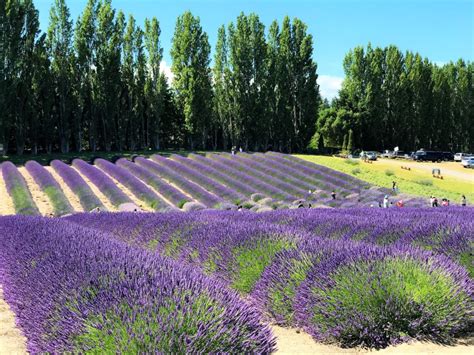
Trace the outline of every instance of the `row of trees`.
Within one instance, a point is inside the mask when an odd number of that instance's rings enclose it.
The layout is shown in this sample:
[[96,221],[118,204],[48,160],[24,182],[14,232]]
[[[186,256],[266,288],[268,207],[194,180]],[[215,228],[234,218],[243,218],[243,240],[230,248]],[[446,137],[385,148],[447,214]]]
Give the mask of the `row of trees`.
[[25,150],[38,151],[125,150],[186,146],[192,149],[223,148],[238,145],[253,149],[262,149],[271,145],[286,151],[303,150],[313,133],[319,102],[316,65],[312,59],[313,45],[304,23],[297,19],[292,22],[285,17],[280,30],[277,21],[273,22],[267,35],[257,15],[241,15],[227,27],[220,27],[213,67],[210,67],[210,44],[198,18],[187,12],[177,19],[171,50],[173,79],[171,88],[166,77],[160,73],[163,51],[160,40],[160,27],[157,19],[146,20],[142,29],[134,18],[114,9],[110,0],[89,0],[83,12],[74,24],[65,0],[53,0],[47,33],[40,33],[38,15],[32,0],[0,0],[0,142],[6,150],[22,154]]
[[423,58],[417,53],[408,52],[404,54],[396,47],[374,48],[369,44],[366,48],[358,47],[348,53],[344,60],[344,69],[346,76],[339,94],[339,98],[321,108],[316,126],[316,132],[310,144],[314,148],[332,147],[350,150],[357,147],[367,150],[391,149],[397,145],[402,150],[411,151],[419,148],[456,151],[474,151],[474,63],[461,60],[440,66],[430,62],[427,58]]

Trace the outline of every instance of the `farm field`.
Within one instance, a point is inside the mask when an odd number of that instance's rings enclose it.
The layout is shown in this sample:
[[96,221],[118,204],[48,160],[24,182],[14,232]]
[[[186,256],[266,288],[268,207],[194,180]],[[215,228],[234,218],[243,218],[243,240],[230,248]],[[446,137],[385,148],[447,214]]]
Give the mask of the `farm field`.
[[[4,215],[15,214],[59,216],[96,210],[107,211],[130,211],[139,210],[148,212],[157,211],[216,209],[228,210],[241,208],[259,212],[280,209],[302,207],[339,207],[376,206],[390,190],[376,187],[346,174],[287,155],[277,153],[232,155],[227,153],[209,153],[205,155],[190,154],[186,156],[172,154],[167,157],[155,154],[150,157],[135,156],[133,161],[125,158],[118,159],[114,162],[97,157],[92,164],[80,158],[74,159],[70,165],[58,160],[52,160],[47,167],[35,161],[27,161],[25,165],[18,167],[10,162],[1,163],[0,193],[3,201],[0,213]],[[423,202],[414,196],[402,195],[393,198],[404,199],[406,206],[419,207]],[[331,196],[332,190],[337,194],[335,200]]]
[[[384,159],[379,159],[371,164],[365,163],[359,160],[349,160],[336,157],[305,155],[295,155],[298,157],[307,161],[323,165],[336,170],[350,175],[374,185],[382,187],[391,187],[392,181],[396,180],[401,191],[409,194],[419,196],[424,198],[427,204],[430,195],[434,195],[439,198],[447,198],[456,204],[459,204],[461,195],[464,194],[468,201],[474,202],[474,171],[471,169],[465,169],[457,162],[445,162],[439,163],[423,162],[421,163],[404,160]],[[440,169],[443,180],[433,178],[431,174],[433,168]],[[401,166],[410,167],[410,171],[401,168]]]
[[[0,217],[0,236],[2,240],[0,277],[5,299],[17,318],[17,325],[25,337],[29,352],[88,352],[133,353],[158,351],[168,353],[221,352],[242,353],[272,353],[278,348],[284,353],[291,341],[299,338],[304,348],[346,353],[366,353],[368,349],[385,349],[382,353],[404,353],[429,349],[438,353],[467,353],[472,350],[471,334],[474,296],[472,247],[474,231],[474,209],[454,207],[447,209],[406,208],[402,209],[299,209],[253,213],[249,211],[207,211],[156,213],[83,213],[60,218],[17,216]],[[414,345],[392,346],[416,340]],[[290,329],[302,329],[299,335]]]

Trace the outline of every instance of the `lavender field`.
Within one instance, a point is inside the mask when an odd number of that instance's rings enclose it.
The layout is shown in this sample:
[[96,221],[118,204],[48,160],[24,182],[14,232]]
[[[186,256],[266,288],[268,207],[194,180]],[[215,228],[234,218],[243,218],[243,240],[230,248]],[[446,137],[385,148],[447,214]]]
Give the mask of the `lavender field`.
[[27,346],[30,353],[85,352],[133,353],[153,352],[170,353],[270,353],[276,350],[278,340],[272,335],[271,326],[297,327],[310,334],[315,341],[346,347],[382,348],[412,340],[454,344],[457,338],[469,336],[474,320],[473,244],[474,240],[474,208],[426,209],[378,209],[354,208],[350,209],[301,209],[256,213],[249,211],[210,211],[155,213],[82,213],[63,218],[52,218],[20,216],[0,217],[0,282],[3,286],[5,298],[17,317],[17,324],[27,339]]
[[[402,194],[394,195],[391,190],[370,185],[353,177],[289,155],[270,152],[265,154],[252,154],[240,153],[234,156],[227,153],[209,153],[204,156],[199,154],[142,157],[135,157],[133,161],[122,158],[114,162],[96,158],[92,163],[76,158],[69,164],[54,159],[46,168],[34,161],[27,162],[24,169],[7,162],[0,165],[1,176],[0,183],[5,185],[5,206],[0,213],[55,216],[63,216],[79,212],[102,211],[116,212],[121,211],[190,211],[210,209],[225,210],[247,209],[258,212],[283,209],[318,207],[343,208],[364,206],[378,207],[386,194],[390,195],[392,204],[402,199],[406,207],[419,207],[427,204],[420,198]],[[337,194],[335,200],[330,196],[333,191]]]

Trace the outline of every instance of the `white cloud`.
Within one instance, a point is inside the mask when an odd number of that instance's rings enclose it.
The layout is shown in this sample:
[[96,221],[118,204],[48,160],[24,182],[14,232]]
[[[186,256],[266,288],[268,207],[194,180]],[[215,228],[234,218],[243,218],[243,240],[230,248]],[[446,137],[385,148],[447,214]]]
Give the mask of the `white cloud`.
[[168,83],[171,84],[174,79],[174,76],[171,70],[171,66],[169,66],[163,59],[160,64],[160,72],[163,73],[164,73],[168,80]]
[[320,92],[322,97],[328,99],[329,101],[338,96],[338,92],[341,88],[343,80],[343,78],[334,76],[324,75],[318,75],[318,83],[320,87]]

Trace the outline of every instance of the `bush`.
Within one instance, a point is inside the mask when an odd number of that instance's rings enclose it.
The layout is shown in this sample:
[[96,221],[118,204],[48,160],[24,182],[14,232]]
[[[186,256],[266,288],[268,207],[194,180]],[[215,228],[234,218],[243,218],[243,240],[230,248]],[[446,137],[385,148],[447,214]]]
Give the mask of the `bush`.
[[433,181],[428,179],[417,179],[419,180],[415,180],[415,184],[416,183],[420,185],[427,186],[433,186]]
[[320,265],[312,275],[308,277],[298,296],[299,301],[302,306],[298,311],[299,320],[307,326],[311,334],[322,341],[339,343],[343,346],[357,346],[381,348],[410,339],[429,340],[440,342],[450,342],[453,336],[469,328],[473,309],[473,292],[472,283],[465,270],[443,257],[437,257],[430,253],[423,253],[413,249],[398,250],[392,249],[375,249],[371,247],[355,256],[347,253]]
[[352,169],[351,173],[355,175],[359,174],[360,172],[361,174],[361,170],[358,168],[354,168],[356,169]]
[[385,171],[385,175],[388,176],[394,176],[395,174],[395,172],[394,171],[390,169],[386,169]]

